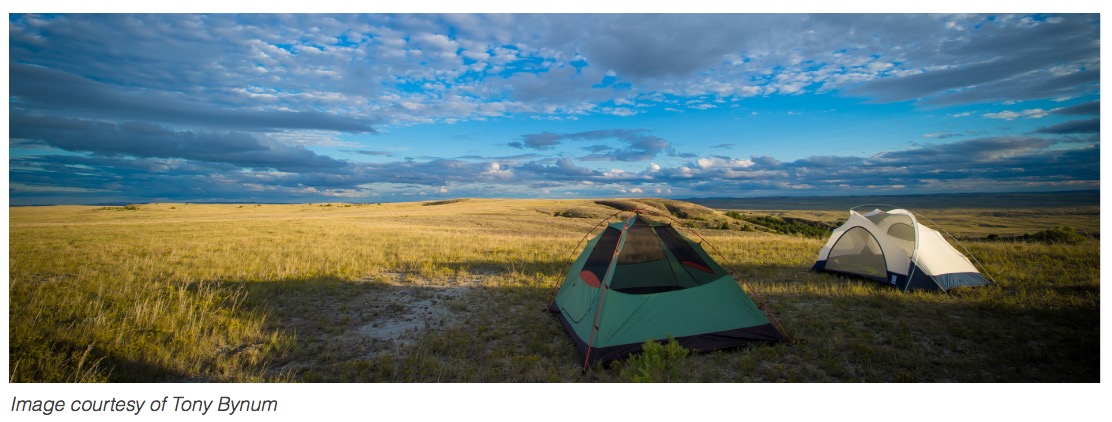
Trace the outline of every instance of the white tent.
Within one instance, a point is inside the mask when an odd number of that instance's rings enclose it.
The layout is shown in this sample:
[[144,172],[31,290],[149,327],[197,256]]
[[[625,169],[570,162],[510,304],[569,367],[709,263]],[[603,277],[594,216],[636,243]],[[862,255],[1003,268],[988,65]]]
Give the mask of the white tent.
[[834,230],[829,240],[820,251],[814,270],[840,273],[863,277],[891,284],[905,291],[918,289],[929,290],[948,290],[955,287],[985,285],[989,283],[965,256],[948,243],[939,232],[919,223],[912,212],[902,209],[894,209],[886,212],[876,209],[864,215],[851,209],[849,219],[841,226]]

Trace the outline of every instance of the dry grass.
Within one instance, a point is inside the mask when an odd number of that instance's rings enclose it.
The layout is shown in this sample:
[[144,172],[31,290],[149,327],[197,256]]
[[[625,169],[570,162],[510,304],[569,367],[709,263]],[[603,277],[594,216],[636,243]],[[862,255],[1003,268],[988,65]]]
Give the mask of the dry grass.
[[[622,381],[619,367],[579,373],[578,353],[555,319],[543,310],[577,244],[598,219],[557,216],[569,210],[594,217],[614,214],[615,208],[587,200],[469,200],[432,203],[255,205],[150,204],[131,207],[21,207],[9,208],[10,382],[166,381],[541,382]],[[1099,243],[1093,239],[1078,245],[966,242],[1000,285],[954,292],[903,294],[873,283],[807,272],[824,240],[765,233],[695,229],[757,290],[797,342],[690,356],[680,361],[679,381],[1057,381],[1086,382],[1099,380]],[[992,217],[992,224],[1025,227],[1053,223],[1078,225],[1076,215],[1041,214],[1035,209]],[[730,219],[717,212],[671,200],[637,200],[702,218],[684,221],[699,228]],[[967,222],[985,210],[929,218],[959,233],[971,232]],[[794,212],[820,219],[844,219],[844,213]]]

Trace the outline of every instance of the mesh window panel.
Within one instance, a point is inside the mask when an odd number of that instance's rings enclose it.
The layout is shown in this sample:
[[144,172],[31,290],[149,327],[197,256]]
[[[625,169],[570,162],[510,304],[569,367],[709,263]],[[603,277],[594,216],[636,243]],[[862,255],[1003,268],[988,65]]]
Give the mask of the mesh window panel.
[[603,280],[607,269],[610,263],[621,234],[620,230],[609,227],[602,233],[602,236],[591,252],[584,266],[584,270],[594,273],[598,280]]
[[625,243],[619,255],[618,263],[611,286],[614,290],[630,294],[653,294],[695,287],[720,277],[680,234],[669,225],[640,218],[629,230]]
[[830,270],[867,276],[884,280],[887,276],[886,262],[879,244],[873,236],[865,229],[861,227],[853,227],[844,233],[834,245],[831,250],[825,267]]
[[902,223],[895,223],[889,227],[887,233],[894,241],[900,247],[910,256],[913,252],[915,247],[915,230],[911,225]]
[[[611,289],[631,294],[651,294],[694,287],[718,278],[723,274],[716,265],[712,266],[671,226],[639,218],[627,230],[610,285]],[[621,236],[621,230],[610,227],[603,232],[584,265],[584,270],[593,273],[600,281],[605,279],[606,272]]]
[[638,264],[643,263],[662,260],[666,258],[659,239],[653,231],[649,224],[645,223],[644,220],[638,220],[627,230],[627,237],[618,258],[618,265]]
[[685,265],[709,273],[715,272],[711,267],[672,226],[663,226],[656,228],[656,232],[664,243],[675,257],[679,261]]

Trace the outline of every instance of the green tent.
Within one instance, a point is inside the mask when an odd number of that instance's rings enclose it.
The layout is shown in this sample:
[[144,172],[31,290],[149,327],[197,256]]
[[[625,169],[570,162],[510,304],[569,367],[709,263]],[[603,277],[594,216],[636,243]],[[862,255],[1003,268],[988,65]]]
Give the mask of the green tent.
[[548,309],[556,314],[578,347],[584,360],[584,369],[591,364],[620,359],[641,351],[641,345],[649,339],[664,340],[672,336],[684,347],[694,351],[707,351],[739,346],[753,342],[774,342],[785,338],[745,293],[730,274],[712,259],[700,245],[684,237],[670,225],[650,220],[639,214],[635,214],[627,220],[611,224],[588,243],[571,267]]

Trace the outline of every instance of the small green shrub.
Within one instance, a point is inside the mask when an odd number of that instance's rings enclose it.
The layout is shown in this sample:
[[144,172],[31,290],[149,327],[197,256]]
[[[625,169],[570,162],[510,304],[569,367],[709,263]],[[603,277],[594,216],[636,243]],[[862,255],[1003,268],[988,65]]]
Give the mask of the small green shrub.
[[1065,244],[1078,244],[1086,240],[1086,235],[1077,232],[1073,227],[1066,225],[1057,225],[1053,228],[1033,233],[1029,233],[1017,236],[1000,236],[996,234],[990,234],[983,239],[990,241],[1015,241],[1038,242],[1048,244],[1064,243]]
[[766,227],[776,233],[817,238],[824,238],[828,236],[831,228],[824,223],[798,218],[767,216],[754,216],[748,217],[735,212],[726,214],[732,218],[739,219],[747,222]]
[[588,209],[582,208],[572,208],[568,209],[554,212],[554,216],[558,217],[573,218],[600,218]]
[[682,346],[670,335],[667,344],[662,344],[651,338],[642,345],[643,352],[629,358],[621,372],[622,377],[632,382],[666,382],[679,377],[678,362],[688,355],[689,351]]
[[1076,232],[1074,228],[1069,226],[1058,225],[1052,228],[1024,236],[1030,240],[1048,243],[1061,243],[1076,244],[1085,240],[1085,236]]

